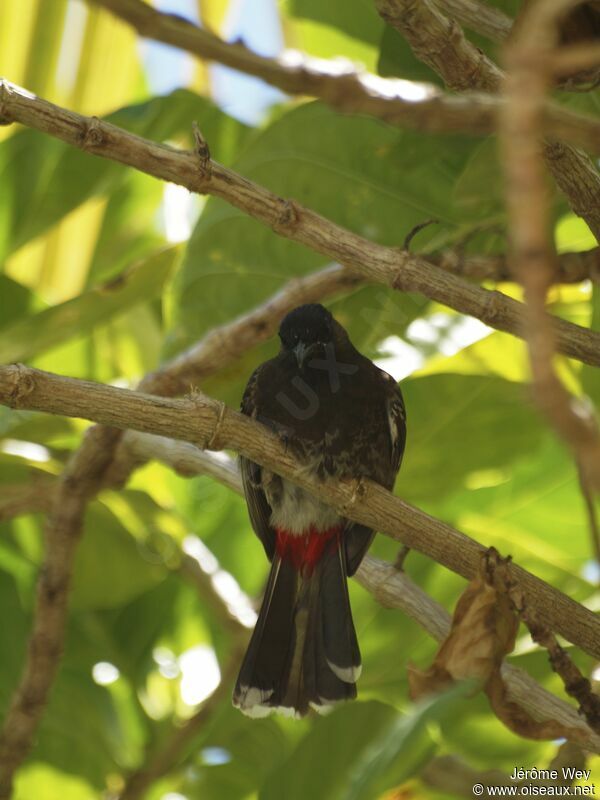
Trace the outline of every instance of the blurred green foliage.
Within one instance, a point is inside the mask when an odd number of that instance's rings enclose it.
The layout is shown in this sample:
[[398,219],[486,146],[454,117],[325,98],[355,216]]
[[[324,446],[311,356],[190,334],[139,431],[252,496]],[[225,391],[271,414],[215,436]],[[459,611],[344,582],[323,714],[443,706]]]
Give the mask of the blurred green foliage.
[[[286,283],[326,264],[323,257],[276,235],[218,199],[192,200],[120,165],[81,153],[37,132],[10,127],[0,137],[0,362],[17,360],[62,374],[130,385],[203,334],[252,308]],[[242,499],[206,477],[184,479],[155,463],[138,470],[125,492],[105,492],[89,505],[75,569],[66,652],[32,754],[17,777],[16,800],[90,800],[119,789],[123,780],[193,707],[184,687],[206,685],[208,662],[185,657],[214,650],[223,668],[231,654],[231,637],[178,567],[183,541],[197,536],[218,560],[225,584],[233,577],[250,597],[259,596],[267,570],[262,548],[252,533]],[[192,120],[198,120],[214,157],[283,196],[292,197],[374,241],[399,247],[414,225],[434,216],[440,222],[421,233],[413,246],[431,253],[473,234],[469,248],[481,254],[504,251],[504,213],[495,140],[463,136],[436,136],[399,130],[368,118],[338,115],[320,103],[286,100],[254,128],[231,118],[210,99],[213,84],[206,70],[193,70],[187,87],[152,98],[133,33],[104,12],[83,9],[76,18],[86,45],[80,53],[65,33],[71,2],[10,1],[0,9],[0,74],[78,112],[100,114],[138,135],[189,147]],[[418,296],[402,296],[381,286],[366,286],[328,304],[365,354],[381,358],[403,341],[412,347],[413,370],[397,354],[393,368],[403,370],[409,429],[405,460],[396,493],[500,550],[577,600],[598,607],[586,519],[572,460],[549,432],[530,402],[524,346],[505,334],[479,330],[477,341],[465,338],[463,318]],[[327,718],[248,720],[224,701],[183,754],[176,770],[152,787],[148,798],[203,800],[375,800],[401,784],[412,797],[447,797],[420,784],[416,773],[433,754],[456,753],[477,769],[547,766],[557,744],[520,740],[494,719],[483,697],[444,696],[418,707],[408,701],[407,664],[429,664],[436,646],[414,622],[376,602],[353,583],[352,602],[365,665],[356,703],[337,709]],[[279,6],[287,42],[321,58],[346,55],[385,75],[436,80],[364,0],[288,0]],[[43,556],[43,515],[27,513],[0,523],[0,710],[5,710],[20,675],[32,619],[36,576]],[[0,498],[58,475],[86,426],[81,422],[0,409]],[[205,381],[202,388],[236,407],[249,374],[276,346],[271,341]],[[465,582],[414,552],[406,567],[418,584],[451,610]],[[587,285],[554,288],[551,299],[558,314],[583,324],[598,324],[599,294]],[[593,247],[590,235],[556,197],[555,223],[560,250]],[[544,655],[522,639],[512,659],[547,687],[561,693]],[[558,365],[573,391],[600,400],[597,371],[562,359]],[[223,23],[223,2],[203,0],[203,18]],[[371,552],[393,560],[398,545],[379,536]],[[579,655],[580,666],[589,673],[594,665]],[[598,110],[585,98],[577,101],[592,112]],[[496,3],[511,13],[515,3]]]

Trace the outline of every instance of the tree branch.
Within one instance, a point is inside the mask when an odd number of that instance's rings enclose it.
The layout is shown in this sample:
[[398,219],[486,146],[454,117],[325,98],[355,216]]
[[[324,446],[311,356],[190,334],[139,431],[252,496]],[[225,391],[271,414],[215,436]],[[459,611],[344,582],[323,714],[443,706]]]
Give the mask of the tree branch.
[[[22,679],[0,737],[0,797],[9,796],[14,773],[29,751],[47,699],[62,652],[71,569],[86,503],[104,486],[123,482],[140,459],[142,444],[138,439],[136,452],[118,446],[120,436],[113,430],[100,428],[88,436],[72,459],[74,465],[83,465],[82,484],[69,466],[65,469],[64,478],[67,495],[72,484],[75,489],[66,506],[40,489],[35,498],[35,510],[56,510],[48,519],[45,560],[38,581],[38,601],[34,626]],[[248,349],[271,335],[281,316],[301,302],[308,302],[353,286],[359,279],[342,268],[334,266],[308,277],[290,282],[262,306],[233,322],[211,332],[195,346],[142,381],[142,387],[155,392],[176,393],[185,391],[194,379],[203,378],[223,367]],[[0,516],[17,512],[30,498],[9,493],[0,500]],[[47,596],[49,571],[58,576],[59,591],[50,606],[46,608],[42,600]],[[184,558],[183,570],[198,583],[199,576]]]
[[[19,365],[0,367],[0,403],[15,408],[22,408],[90,419],[105,425],[164,435],[191,442],[205,449],[231,449],[287,478],[326,502],[344,516],[380,531],[425,554],[467,579],[476,574],[483,547],[450,526],[405,503],[377,484],[366,480],[319,483],[299,467],[276,435],[255,421],[228,408],[219,402],[199,393],[184,399],[168,399],[91,382],[66,378]],[[526,591],[529,605],[541,609],[551,628],[595,657],[600,657],[600,620],[590,611],[539,579],[515,565],[510,566],[511,573]]]
[[556,431],[572,449],[584,478],[583,483],[600,492],[600,432],[592,409],[572,397],[558,377],[553,367],[555,337],[546,312],[546,296],[556,270],[554,248],[549,236],[550,216],[540,141],[542,136],[542,109],[546,91],[550,89],[552,76],[549,65],[558,40],[557,21],[561,12],[576,4],[571,0],[547,0],[543,3],[533,4],[524,15],[523,21],[507,55],[509,68],[506,90],[507,101],[500,131],[515,273],[523,286],[528,313],[527,341],[535,395],[538,404]]
[[[473,255],[465,256],[451,249],[438,254],[428,255],[427,259],[438,266],[454,274],[480,281],[510,282],[515,280],[515,276],[509,265],[509,260],[506,255]],[[562,253],[558,256],[556,273],[552,278],[558,283],[577,283],[588,280],[598,284],[600,277],[600,248],[597,247],[587,251]]]
[[[447,611],[418,586],[408,575],[391,564],[366,555],[355,577],[358,583],[370,593],[378,603],[387,608],[399,609],[413,620],[438,642],[444,640],[450,631],[451,619]],[[129,430],[123,438],[136,453],[142,453],[145,458],[157,460],[186,477],[199,474],[208,475],[242,496],[243,491],[238,468],[233,458],[200,450],[192,444],[155,435]],[[509,689],[509,699],[516,702],[537,720],[557,722],[568,731],[579,732],[573,739],[590,751],[600,752],[600,740],[578,715],[574,708],[542,687],[522,669],[505,663],[502,668],[502,675]],[[235,636],[244,632],[236,622]],[[139,772],[147,774],[149,769],[142,767]]]
[[33,630],[29,643],[25,668],[18,688],[5,718],[0,738],[0,798],[10,797],[14,772],[29,750],[56,673],[63,645],[69,586],[76,546],[81,533],[87,498],[93,494],[98,479],[110,461],[113,446],[119,433],[114,429],[90,428],[82,446],[71,459],[60,480],[53,506],[46,525],[46,554],[44,564],[39,577]]
[[[259,78],[288,93],[317,97],[341,112],[368,114],[394,125],[436,132],[459,131],[472,134],[493,133],[498,112],[502,103],[501,99],[483,95],[474,95],[458,97],[446,94],[432,85],[385,78],[356,70],[349,62],[327,61],[308,57],[296,51],[289,51],[277,59],[258,55],[239,42],[229,43],[180,16],[159,12],[141,0],[87,0],[108,10],[132,26],[140,35],[183,49],[205,60],[212,60]],[[550,102],[547,107],[547,123],[552,134],[597,153],[600,148],[600,122],[592,117],[574,113]],[[457,17],[479,22],[487,31],[504,29],[511,22],[498,11],[473,0],[453,0],[445,5],[455,9]]]
[[51,478],[46,479],[36,475],[26,484],[6,484],[0,488],[0,522],[11,519],[23,513],[48,513],[52,510],[53,504],[55,480]]
[[[343,264],[354,273],[404,292],[416,292],[465,314],[473,316],[491,326],[522,338],[524,318],[523,305],[495,291],[489,291],[448,273],[426,260],[402,251],[374,243],[334,223],[292,200],[286,200],[211,160],[204,164],[195,154],[145,140],[108,123],[68,111],[5,83],[3,107],[4,118],[23,123],[97,155],[126,164],[159,178],[185,186],[191,191],[218,196],[270,227],[278,234],[302,244]],[[559,352],[592,365],[600,366],[600,334],[557,318],[552,318]]]
[[[431,0],[375,0],[375,4],[382,18],[404,35],[417,57],[437,72],[448,86],[459,91],[474,89],[495,92],[499,91],[504,75],[496,65],[465,37],[461,28],[453,20],[449,20]],[[561,142],[553,141],[544,144],[544,156],[548,167],[560,188],[567,198],[574,212],[585,220],[600,243],[600,175],[590,159],[582,153]],[[543,116],[540,108],[540,128],[545,136],[552,136],[547,117]]]
[[509,34],[513,24],[513,20],[499,9],[478,0],[436,0],[437,5],[446,9],[447,13],[469,29],[497,42],[503,41]]

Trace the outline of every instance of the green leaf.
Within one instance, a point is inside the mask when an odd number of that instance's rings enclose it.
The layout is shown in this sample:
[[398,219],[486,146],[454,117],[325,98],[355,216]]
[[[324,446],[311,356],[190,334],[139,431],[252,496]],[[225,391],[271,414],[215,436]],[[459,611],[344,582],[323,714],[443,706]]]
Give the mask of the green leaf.
[[414,54],[407,40],[393,27],[385,25],[381,34],[379,59],[377,66],[378,73],[385,77],[396,77],[406,80],[421,81],[441,86],[445,85],[438,74],[417,58]]
[[342,796],[343,800],[369,800],[373,797],[379,797],[385,790],[403,783],[422,768],[435,752],[436,744],[428,729],[433,723],[439,723],[454,713],[462,706],[461,711],[465,712],[467,686],[458,685],[446,692],[418,703],[405,716],[398,715],[370,741],[348,773],[348,785]]
[[550,432],[544,430],[538,444],[498,469],[477,470],[467,476],[465,489],[446,496],[432,497],[426,504],[432,513],[452,521],[461,529],[485,545],[494,545],[505,554],[510,553],[518,563],[580,601],[585,600],[590,594],[590,585],[580,577],[583,566],[593,555],[590,544],[587,518],[575,467],[569,454]]
[[94,502],[88,506],[85,522],[85,534],[77,551],[73,580],[72,603],[75,608],[112,608],[121,606],[165,579],[165,570],[161,564],[149,559],[144,543],[128,532],[119,519],[100,502]]
[[[11,253],[47,229],[90,197],[113,194],[123,184],[129,173],[129,168],[106,159],[96,158],[34,130],[22,130],[0,143],[0,181],[5,196],[0,207],[0,263]],[[184,135],[189,140],[193,120],[198,120],[216,158],[226,163],[237,150],[247,131],[242,124],[230,118],[209,101],[187,90],[178,90],[167,96],[154,98],[145,103],[127,107],[107,116],[106,120],[133,133],[157,141],[163,141]]]
[[308,797],[323,798],[330,800],[341,800],[349,786],[349,766],[355,765],[373,741],[390,728],[398,715],[393,707],[373,701],[344,704],[336,708],[330,715],[316,719],[305,736],[287,759],[280,763],[266,781],[259,794],[259,800],[304,800]]
[[544,429],[521,384],[511,382],[495,376],[465,375],[447,373],[407,379],[401,383],[407,411],[407,446],[396,489],[402,497],[413,502],[426,505],[464,486],[466,476],[477,470],[500,469],[539,446]]
[[[195,742],[193,759],[190,768],[186,770],[181,792],[192,800],[243,800],[259,788],[269,773],[280,765],[290,755],[290,743],[275,719],[252,720],[242,715],[228,703],[200,741]],[[216,748],[219,755],[229,760],[222,764],[207,764]]]
[[0,274],[0,331],[6,328],[14,321],[25,314],[32,308],[34,301],[34,296],[31,290],[4,274]]
[[459,686],[446,693],[416,705],[406,714],[399,714],[393,707],[374,701],[349,703],[338,706],[327,716],[317,719],[289,757],[270,775],[259,794],[259,800],[302,800],[307,797],[322,798],[329,800],[369,800],[382,794],[386,789],[404,782],[432,756],[436,746],[428,730],[429,726],[456,712],[457,706],[465,704],[466,686]]
[[131,264],[148,257],[149,254],[165,246],[165,237],[157,230],[156,221],[164,194],[164,185],[148,175],[131,170],[124,179],[119,191],[111,194],[106,206],[87,278],[87,286],[113,279]]
[[338,29],[350,36],[357,39],[375,44],[379,41],[384,24],[376,11],[373,3],[360,0],[330,0],[326,3],[319,0],[288,0],[289,13],[293,16],[311,19]]
[[23,317],[8,327],[0,331],[0,363],[25,361],[70,339],[89,333],[98,325],[138,304],[158,296],[178,260],[181,251],[178,246],[160,251],[132,267],[116,279],[104,285],[90,290],[69,301],[50,307],[36,314]]
[[[400,131],[367,118],[338,115],[319,103],[310,103],[283,114],[249,144],[234,166],[237,171],[281,196],[293,198],[340,224],[383,244],[401,246],[406,234],[417,224],[432,217],[441,221],[434,231],[424,231],[419,240],[424,244],[432,237],[447,234],[457,225],[468,220],[452,202],[452,187],[473,152],[474,143],[459,137],[445,137],[443,148],[439,137]],[[328,263],[326,258],[273,232],[222,201],[211,199],[206,205],[187,248],[185,259],[174,285],[174,325],[167,348],[170,353],[181,349],[214,325],[221,324],[260,302],[292,276],[302,275]],[[372,320],[382,303],[370,304],[361,312]],[[404,317],[422,313],[421,305]],[[382,326],[390,333],[392,325]]]
[[14,789],[14,800],[30,800],[34,798],[38,800],[85,800],[97,800],[97,792],[86,781],[55,769],[42,763],[28,765],[17,772]]
[[[19,591],[16,578],[12,575],[5,571],[5,565],[1,565],[0,572],[0,606],[2,610],[2,624],[0,628],[0,651],[3,655],[0,659],[0,709],[3,716],[9,704],[12,693],[17,685],[26,651],[26,647],[30,626],[30,616],[25,610],[19,598]],[[8,547],[3,547],[4,552],[8,551]]]

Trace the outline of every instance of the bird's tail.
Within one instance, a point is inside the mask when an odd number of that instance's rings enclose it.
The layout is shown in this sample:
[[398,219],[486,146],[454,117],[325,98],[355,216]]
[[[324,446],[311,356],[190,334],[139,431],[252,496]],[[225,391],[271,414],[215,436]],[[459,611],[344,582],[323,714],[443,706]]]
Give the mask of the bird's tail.
[[347,587],[345,549],[341,540],[341,528],[337,527],[323,532],[311,531],[303,536],[294,536],[277,530],[276,551],[258,620],[241,668],[233,696],[234,705],[248,715],[255,717],[265,716],[275,710],[294,716],[303,716],[311,706],[318,711],[339,701],[354,698],[361,667],[359,648],[352,619]]

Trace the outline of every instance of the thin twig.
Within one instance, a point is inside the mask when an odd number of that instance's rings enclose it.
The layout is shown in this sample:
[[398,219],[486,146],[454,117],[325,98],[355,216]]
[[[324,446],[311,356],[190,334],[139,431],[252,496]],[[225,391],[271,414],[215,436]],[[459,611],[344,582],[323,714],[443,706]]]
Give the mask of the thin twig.
[[584,476],[584,484],[600,492],[600,433],[592,408],[571,396],[556,374],[553,365],[553,356],[556,346],[554,331],[548,320],[545,306],[547,293],[556,270],[556,256],[550,236],[550,213],[540,141],[543,133],[542,109],[545,96],[551,86],[551,61],[558,39],[557,22],[561,13],[575,5],[574,0],[545,0],[544,4],[535,2],[527,12],[506,56],[509,69],[506,85],[507,102],[502,119],[500,134],[515,273],[523,286],[527,309],[527,341],[535,395],[539,406],[557,432],[571,448]]
[[[185,399],[169,399],[86,381],[66,378],[19,365],[0,367],[0,403],[7,406],[86,418],[107,425],[169,436],[203,446],[213,435],[217,422],[221,417],[220,432],[213,443],[214,449],[231,449],[289,479],[336,509],[344,516],[373,528],[425,554],[466,578],[471,578],[477,571],[484,547],[450,526],[405,503],[374,482],[361,479],[359,493],[356,481],[318,482],[299,466],[276,435],[254,420],[227,408],[222,415],[223,404],[199,393]],[[551,628],[595,657],[600,657],[600,620],[591,611],[516,565],[511,565],[515,577],[526,590],[529,605],[542,610]]]
[[[142,139],[111,124],[77,114],[32,96],[12,85],[4,96],[4,107],[11,118],[97,155],[123,163],[159,178],[185,186],[192,191],[218,196],[270,227],[278,234],[300,243],[344,265],[354,273],[404,292],[416,292],[465,314],[470,315],[495,328],[522,337],[524,320],[522,304],[496,291],[489,291],[446,272],[423,258],[374,243],[334,223],[292,200],[286,200],[213,161],[209,177],[198,172],[196,154]],[[600,366],[600,334],[553,317],[558,351],[589,364]],[[91,126],[94,134],[91,138],[88,134]]]
[[554,75],[562,76],[592,68],[596,68],[600,63],[600,44],[591,41],[563,47],[553,55],[550,67]]
[[403,250],[408,251],[410,250],[410,246],[412,241],[417,234],[426,228],[434,224],[439,224],[439,220],[435,219],[428,219],[414,226],[407,234],[404,240],[402,248]]
[[[450,20],[431,0],[375,0],[375,4],[381,16],[404,35],[417,57],[437,72],[449,87],[461,91],[472,89],[496,92],[500,90],[504,77],[503,73],[493,62],[465,37],[461,28],[454,20]],[[582,153],[561,142],[550,141],[543,148],[546,164],[577,215],[583,218],[600,243],[600,175],[591,160]],[[552,136],[553,132],[548,124],[548,118],[544,111],[545,106],[541,99],[538,111],[540,129],[544,136]],[[507,111],[503,103],[500,110],[501,115]]]
[[558,641],[546,622],[547,617],[528,603],[523,588],[517,579],[509,573],[508,562],[505,561],[492,567],[498,580],[498,585],[502,586],[514,609],[528,628],[533,641],[547,650],[552,669],[558,674],[562,681],[566,692],[578,702],[580,711],[584,716],[589,726],[596,734],[600,734],[600,697],[593,692],[590,682],[582,673]]

